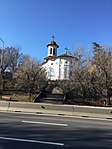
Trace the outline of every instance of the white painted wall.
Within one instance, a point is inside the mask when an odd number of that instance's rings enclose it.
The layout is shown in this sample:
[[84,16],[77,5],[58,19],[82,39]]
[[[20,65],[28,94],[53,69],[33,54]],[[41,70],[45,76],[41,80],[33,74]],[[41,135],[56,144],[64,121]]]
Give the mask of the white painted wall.
[[[48,48],[48,56],[57,56],[57,46],[55,45],[51,45],[53,46],[49,45]],[[53,55],[53,48],[55,48],[55,53]],[[52,53],[50,53],[50,51],[52,48]]]
[[[74,70],[74,66],[75,66],[74,64],[76,60],[75,58],[71,57],[66,54],[64,54],[68,56],[57,56],[57,48],[58,48],[57,44],[55,45],[56,44],[51,45],[53,44],[48,44],[48,56],[45,63],[41,66],[46,70],[47,77],[48,79],[53,80],[68,80],[72,78],[73,77],[69,74],[72,74]],[[53,53],[53,48],[55,48],[55,53]],[[51,51],[52,48],[52,53]]]
[[47,77],[48,79],[53,80],[68,80],[72,78],[73,77],[69,75],[72,74],[74,70],[74,65],[75,59],[74,59],[70,57],[62,57],[60,58],[50,59],[45,63],[44,63],[42,67],[46,69]]

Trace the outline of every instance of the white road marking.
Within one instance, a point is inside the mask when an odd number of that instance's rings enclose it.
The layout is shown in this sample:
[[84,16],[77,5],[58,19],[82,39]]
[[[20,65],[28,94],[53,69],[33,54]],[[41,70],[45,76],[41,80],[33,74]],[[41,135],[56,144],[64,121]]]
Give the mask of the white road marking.
[[7,137],[0,137],[1,140],[17,141],[24,142],[35,143],[44,144],[51,145],[64,146],[64,144],[62,143],[49,142],[43,141],[30,140],[24,139],[13,138]]
[[23,121],[25,120],[21,121],[25,123],[30,123],[39,124],[50,125],[63,126],[67,127],[69,125],[67,124],[63,124],[55,123],[51,123],[41,122],[29,121]]

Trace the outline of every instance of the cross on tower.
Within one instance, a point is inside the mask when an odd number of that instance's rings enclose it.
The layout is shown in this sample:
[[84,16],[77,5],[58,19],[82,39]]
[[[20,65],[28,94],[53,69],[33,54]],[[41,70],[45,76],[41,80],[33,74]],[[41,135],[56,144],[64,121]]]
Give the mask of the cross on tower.
[[52,37],[52,38],[54,42],[55,37],[54,34]]
[[66,49],[66,53],[67,55],[68,48],[66,46],[65,51]]

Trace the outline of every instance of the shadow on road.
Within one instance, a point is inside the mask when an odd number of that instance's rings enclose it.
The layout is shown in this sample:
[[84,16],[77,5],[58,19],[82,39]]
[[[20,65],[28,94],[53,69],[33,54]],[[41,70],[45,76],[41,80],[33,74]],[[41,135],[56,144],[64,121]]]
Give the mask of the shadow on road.
[[[56,148],[61,149],[65,148],[74,149],[112,149],[112,131],[111,129],[107,129],[107,130],[103,128],[98,129],[94,128],[82,128],[78,129],[78,127],[75,129],[67,127],[66,128],[62,127],[60,127],[56,128],[52,126],[51,128],[49,127],[42,126],[38,125],[29,125],[25,124],[21,125],[21,123],[16,123],[13,125],[12,125],[8,123],[0,123],[0,136],[5,137],[21,138],[24,139],[45,141],[56,142],[64,143],[64,147],[58,146],[56,146],[44,145],[44,149],[50,148],[54,149]],[[24,149],[27,147],[27,149],[28,149],[27,145],[30,147],[28,148],[36,149],[38,145],[38,148],[42,147],[43,145],[40,144],[30,143],[21,142],[11,141],[0,140],[0,149],[16,149],[14,148],[18,149],[23,148],[23,144],[24,145]]]

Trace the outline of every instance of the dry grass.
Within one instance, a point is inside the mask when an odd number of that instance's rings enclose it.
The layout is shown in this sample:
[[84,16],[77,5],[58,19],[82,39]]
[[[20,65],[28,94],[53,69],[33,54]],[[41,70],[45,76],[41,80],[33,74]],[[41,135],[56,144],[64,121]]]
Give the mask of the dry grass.
[[29,96],[28,95],[24,95],[14,94],[11,99],[13,101],[28,102],[31,101],[29,100]]
[[[29,97],[29,93],[26,93],[18,91],[3,91],[1,95],[1,99],[4,100],[10,101],[8,100],[13,101],[27,102],[32,102],[33,97],[34,99],[35,94],[32,95],[31,100]],[[2,97],[3,97],[3,98],[2,99]]]

